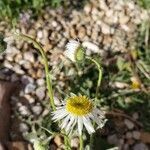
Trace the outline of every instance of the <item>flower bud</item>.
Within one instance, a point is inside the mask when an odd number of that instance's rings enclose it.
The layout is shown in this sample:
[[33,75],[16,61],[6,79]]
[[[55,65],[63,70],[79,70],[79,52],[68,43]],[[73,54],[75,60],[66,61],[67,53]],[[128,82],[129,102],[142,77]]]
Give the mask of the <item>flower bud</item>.
[[79,42],[75,40],[70,40],[66,45],[66,52],[65,50],[64,55],[70,59],[71,61],[75,62],[82,61],[84,59],[85,55],[84,51],[86,50],[81,46],[80,42]]

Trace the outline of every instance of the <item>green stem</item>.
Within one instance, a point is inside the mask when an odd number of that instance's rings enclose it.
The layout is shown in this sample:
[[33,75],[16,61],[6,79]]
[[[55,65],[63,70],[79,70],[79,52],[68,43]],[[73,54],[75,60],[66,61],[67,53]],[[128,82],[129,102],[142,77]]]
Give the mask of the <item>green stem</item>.
[[79,150],[83,150],[83,138],[81,134],[79,138],[80,143],[80,147]]
[[35,40],[30,37],[23,34],[17,34],[17,36],[22,38],[24,40],[32,43],[36,49],[38,49],[41,54],[44,61],[44,64],[46,76],[46,80],[48,92],[48,94],[50,98],[50,103],[53,110],[56,110],[54,102],[54,99],[52,86],[51,77],[48,65],[48,61],[45,53],[43,49],[39,43]]
[[99,88],[101,83],[102,77],[102,69],[100,65],[97,61],[90,57],[86,56],[86,60],[87,59],[91,61],[97,66],[99,73],[97,83],[96,92],[95,96],[96,98],[96,102],[97,104],[98,94]]
[[[95,97],[95,105],[97,105],[98,101],[98,93],[102,78],[102,70],[101,66],[97,61],[90,57],[86,56],[86,60],[87,59],[91,61],[97,66],[99,73],[98,77],[96,90]],[[92,133],[90,136],[90,149],[93,149],[94,136]],[[93,126],[95,126],[95,122],[94,121]]]
[[90,137],[90,150],[93,150],[94,148],[94,134],[91,134]]

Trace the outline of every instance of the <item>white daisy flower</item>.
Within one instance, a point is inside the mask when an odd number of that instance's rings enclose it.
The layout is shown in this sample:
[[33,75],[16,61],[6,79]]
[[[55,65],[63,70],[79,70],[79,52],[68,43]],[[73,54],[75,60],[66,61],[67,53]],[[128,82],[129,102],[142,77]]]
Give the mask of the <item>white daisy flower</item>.
[[83,60],[84,58],[84,49],[81,45],[79,41],[74,40],[70,40],[66,45],[66,52],[65,50],[64,55],[70,59],[70,60],[74,62]]
[[55,121],[57,121],[61,120],[62,122],[60,126],[62,130],[64,128],[67,133],[71,133],[75,126],[77,125],[77,128],[80,136],[82,133],[83,127],[84,125],[89,134],[95,132],[94,125],[93,127],[92,122],[95,122],[98,126],[98,128],[102,128],[104,125],[106,121],[105,117],[104,116],[104,112],[99,110],[98,108],[94,108],[93,102],[90,100],[85,96],[79,95],[81,96],[73,96],[67,99],[64,105],[60,107],[58,107],[56,111],[52,112],[53,117],[51,118]]

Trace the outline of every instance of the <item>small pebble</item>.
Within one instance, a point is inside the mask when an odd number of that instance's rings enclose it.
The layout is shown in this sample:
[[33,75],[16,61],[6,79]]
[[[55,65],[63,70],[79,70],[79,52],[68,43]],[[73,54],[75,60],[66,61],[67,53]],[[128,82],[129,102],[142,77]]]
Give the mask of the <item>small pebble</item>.
[[39,87],[35,90],[37,91],[35,92],[37,97],[41,100],[43,100],[45,96],[45,92],[46,88],[44,87]]
[[141,135],[139,131],[133,131],[132,134],[133,134],[133,138],[137,140],[141,139],[140,138],[140,134]]
[[42,106],[38,105],[34,106],[32,108],[33,113],[38,116],[39,115],[41,114],[43,109],[42,110]]
[[22,107],[18,107],[20,108],[18,109],[21,115],[24,116],[29,116],[31,114],[29,110],[26,106],[20,106]]
[[134,127],[133,121],[132,123],[130,120],[126,119],[124,121],[125,125],[129,128],[127,129],[133,129]]
[[148,146],[143,143],[137,143],[139,144],[135,144],[133,148],[133,150],[149,150],[149,148],[147,147]]
[[26,85],[24,92],[27,94],[31,93],[35,90],[36,86],[34,84],[30,83]]
[[111,144],[117,144],[119,139],[118,139],[116,134],[112,134],[114,135],[109,135],[107,138],[108,143]]
[[25,96],[23,93],[23,97],[25,97],[28,101],[30,104],[36,103],[35,102],[35,98],[34,98],[30,95],[29,94],[25,94]]
[[126,135],[127,140],[128,139],[132,138],[132,132],[127,132]]
[[41,86],[45,85],[45,80],[41,78],[42,79],[39,79],[36,81],[39,86]]
[[135,113],[134,112],[132,116],[136,121],[139,117],[139,114],[136,112]]
[[78,138],[74,138],[72,139],[71,140],[71,147],[78,148],[79,146],[79,139]]
[[28,132],[29,130],[29,128],[27,124],[25,123],[20,123],[19,128],[20,132],[25,133],[23,132]]
[[30,51],[28,51],[24,53],[24,59],[32,63],[36,62],[35,61],[33,53]]

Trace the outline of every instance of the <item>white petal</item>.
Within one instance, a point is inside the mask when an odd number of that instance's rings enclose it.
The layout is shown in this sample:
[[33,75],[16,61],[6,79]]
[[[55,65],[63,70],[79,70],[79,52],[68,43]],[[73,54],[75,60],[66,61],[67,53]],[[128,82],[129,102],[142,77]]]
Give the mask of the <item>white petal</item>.
[[74,123],[75,119],[72,115],[70,118],[69,124],[68,122],[68,126],[67,124],[65,131],[66,129],[66,132],[70,132],[68,131],[71,130],[71,125]]
[[65,50],[64,55],[74,62],[76,61],[76,57],[75,59],[76,55],[76,51],[77,49],[80,45],[80,43],[78,41],[74,40],[70,40],[66,45],[66,52]]
[[64,110],[60,113],[57,112],[57,110],[55,114],[54,112],[54,116],[52,117],[52,121],[53,120],[57,121],[62,119],[69,114]]
[[76,126],[77,121],[77,117],[74,117],[75,120],[74,121],[70,129],[70,134],[74,128],[75,124]]
[[75,58],[75,52],[72,50],[66,50],[64,53],[64,55],[70,59],[71,61],[75,62],[76,61]]
[[79,135],[82,135],[83,124],[83,120],[82,117],[78,117],[78,129]]
[[86,117],[83,117],[83,122],[89,134],[90,134],[94,132],[95,132],[95,131],[92,124],[91,123],[90,119]]
[[63,121],[61,125],[61,127],[62,129],[66,127],[70,118],[70,115],[66,116],[66,117]]

